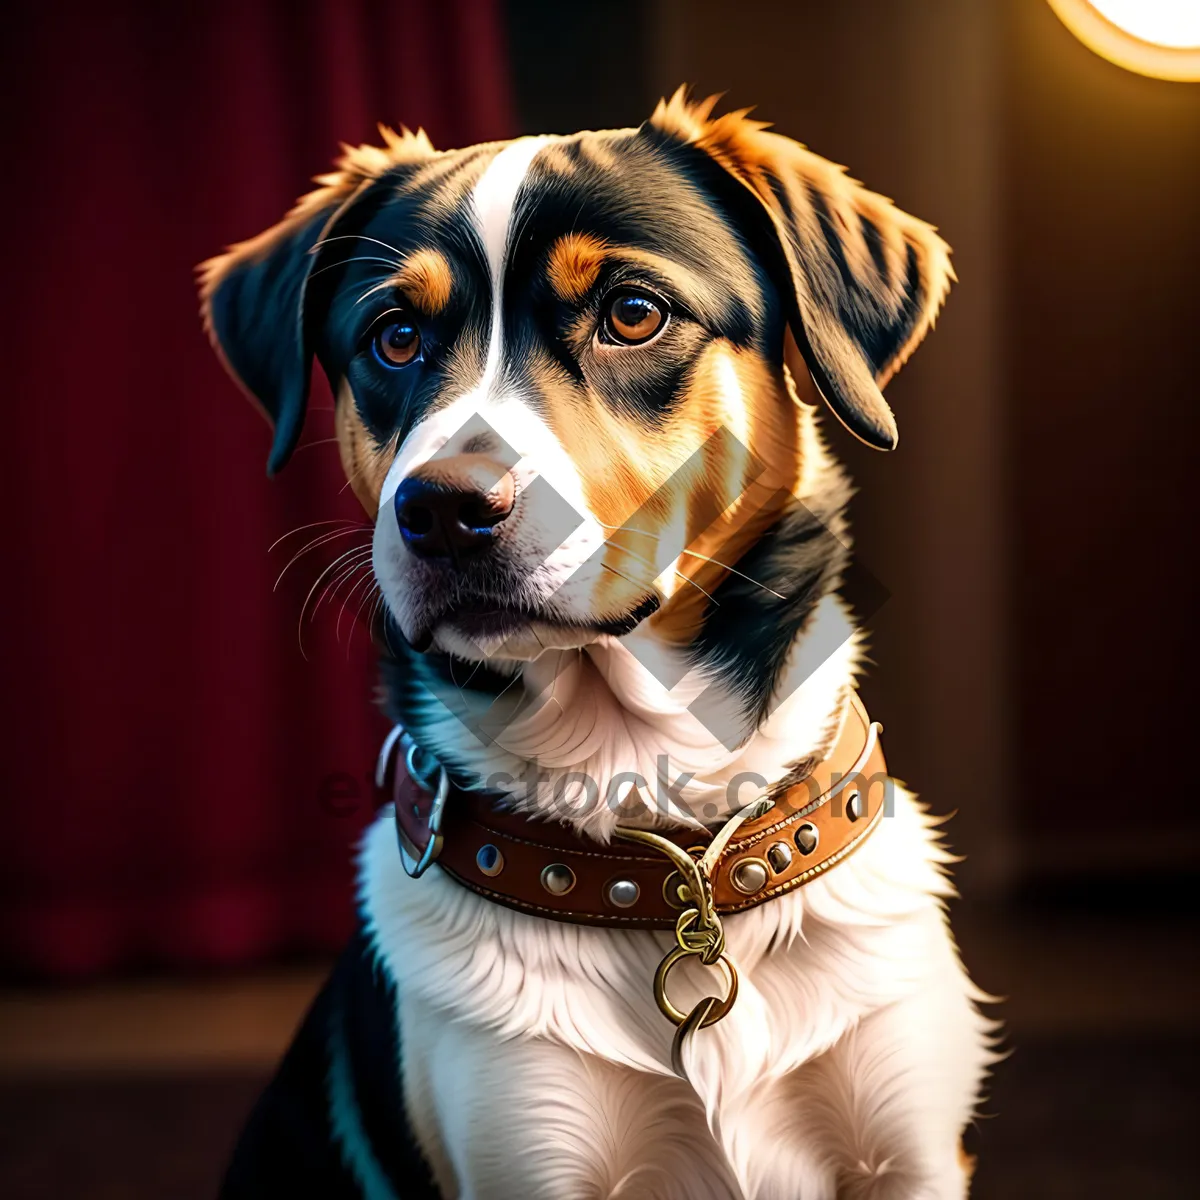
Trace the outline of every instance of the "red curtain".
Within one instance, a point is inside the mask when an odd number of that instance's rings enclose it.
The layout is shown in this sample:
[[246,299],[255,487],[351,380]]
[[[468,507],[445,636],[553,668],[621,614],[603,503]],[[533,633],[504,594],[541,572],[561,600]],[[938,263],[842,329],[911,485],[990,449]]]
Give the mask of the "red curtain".
[[269,554],[274,539],[308,523],[360,515],[340,476],[327,389],[317,386],[302,450],[274,483],[265,479],[268,431],[213,358],[200,329],[191,271],[198,261],[275,221],[344,142],[373,139],[376,121],[425,127],[437,145],[454,146],[512,133],[498,5],[490,0],[218,0],[202,4],[25,4],[6,10],[3,61],[6,127],[4,509],[8,545],[3,622],[6,733],[0,791],[0,970],[74,976],[137,963],[239,963],[282,952],[336,947],[352,924],[352,848],[376,800],[366,781],[385,725],[372,706],[373,656],[360,625],[347,652],[352,605],[334,636],[343,591],[302,627],[307,660],[297,644],[299,610],[321,567],[367,535],[345,536],[297,561],[274,593],[273,580],[307,536],[299,532]]

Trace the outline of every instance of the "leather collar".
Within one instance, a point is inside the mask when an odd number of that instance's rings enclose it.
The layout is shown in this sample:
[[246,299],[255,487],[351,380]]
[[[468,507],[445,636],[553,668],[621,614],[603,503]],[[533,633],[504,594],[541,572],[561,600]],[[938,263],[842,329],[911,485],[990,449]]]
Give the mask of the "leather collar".
[[[685,901],[681,876],[668,857],[645,844],[601,843],[561,825],[495,807],[496,795],[457,789],[439,767],[431,780],[419,751],[408,742],[404,765],[397,763],[392,784],[400,850],[409,874],[420,874],[433,861],[458,883],[499,904],[555,920],[622,928],[675,928]],[[710,871],[713,904],[719,916],[745,910],[802,886],[846,858],[874,829],[890,803],[891,789],[879,740],[881,726],[871,723],[858,696],[851,692],[832,750],[804,777],[739,825]],[[696,857],[712,843],[714,833],[675,828],[654,833]],[[385,769],[400,735],[394,731],[380,756]]]

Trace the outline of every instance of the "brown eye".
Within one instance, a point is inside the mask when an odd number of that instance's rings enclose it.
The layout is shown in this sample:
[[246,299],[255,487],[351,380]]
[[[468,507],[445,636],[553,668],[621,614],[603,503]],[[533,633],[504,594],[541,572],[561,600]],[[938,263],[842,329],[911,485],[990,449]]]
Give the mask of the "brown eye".
[[605,331],[611,340],[620,344],[635,345],[645,343],[655,336],[665,325],[667,316],[665,306],[643,293],[625,292],[617,295],[610,303],[605,316]]
[[419,330],[412,321],[404,319],[391,322],[383,326],[377,334],[373,344],[376,355],[385,366],[392,367],[402,366],[414,360],[419,353],[421,343]]

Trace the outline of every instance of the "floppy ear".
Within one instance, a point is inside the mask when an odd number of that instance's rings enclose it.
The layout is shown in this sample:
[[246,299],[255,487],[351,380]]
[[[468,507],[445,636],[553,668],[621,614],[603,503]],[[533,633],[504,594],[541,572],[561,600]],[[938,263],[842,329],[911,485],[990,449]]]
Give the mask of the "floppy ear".
[[789,325],[810,372],[833,412],[851,432],[876,449],[894,449],[898,439],[895,419],[880,390],[905,361],[930,328],[954,277],[947,244],[927,225],[847,176],[843,168],[815,155],[793,140],[768,132],[765,123],[748,119],[748,109],[711,118],[718,96],[692,104],[681,87],[669,101],[660,101],[650,125],[704,150],[755,195],[765,211],[793,285]]
[[275,430],[267,474],[275,474],[290,458],[302,430],[309,388],[313,350],[305,316],[306,287],[318,259],[319,242],[330,235],[340,217],[369,185],[394,166],[431,157],[436,153],[422,130],[412,133],[402,127],[400,134],[380,125],[384,146],[343,147],[334,172],[316,178],[321,187],[301,198],[283,220],[256,237],[237,244],[198,267],[202,319],[213,346],[228,371],[261,410]]

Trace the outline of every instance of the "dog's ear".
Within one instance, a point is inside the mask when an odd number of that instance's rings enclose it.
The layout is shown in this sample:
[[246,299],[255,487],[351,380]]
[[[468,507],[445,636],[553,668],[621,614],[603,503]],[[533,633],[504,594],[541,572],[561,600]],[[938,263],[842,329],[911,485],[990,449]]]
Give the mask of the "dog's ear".
[[833,411],[852,433],[876,449],[893,449],[899,439],[894,417],[880,390],[905,361],[932,325],[954,276],[947,244],[926,224],[849,178],[842,168],[814,154],[793,140],[767,131],[767,124],[747,118],[749,109],[711,117],[718,96],[691,103],[683,87],[668,101],[659,102],[650,125],[701,149],[752,192],[769,218],[769,232],[791,278],[789,325],[812,376]]
[[301,198],[283,220],[252,239],[236,244],[198,267],[202,318],[213,346],[228,371],[260,408],[275,430],[267,471],[271,476],[287,463],[300,437],[307,405],[313,350],[305,309],[306,288],[319,256],[315,252],[357,197],[379,177],[399,165],[428,159],[436,153],[423,131],[397,133],[381,125],[384,146],[345,146],[333,172],[316,178],[319,188]]

